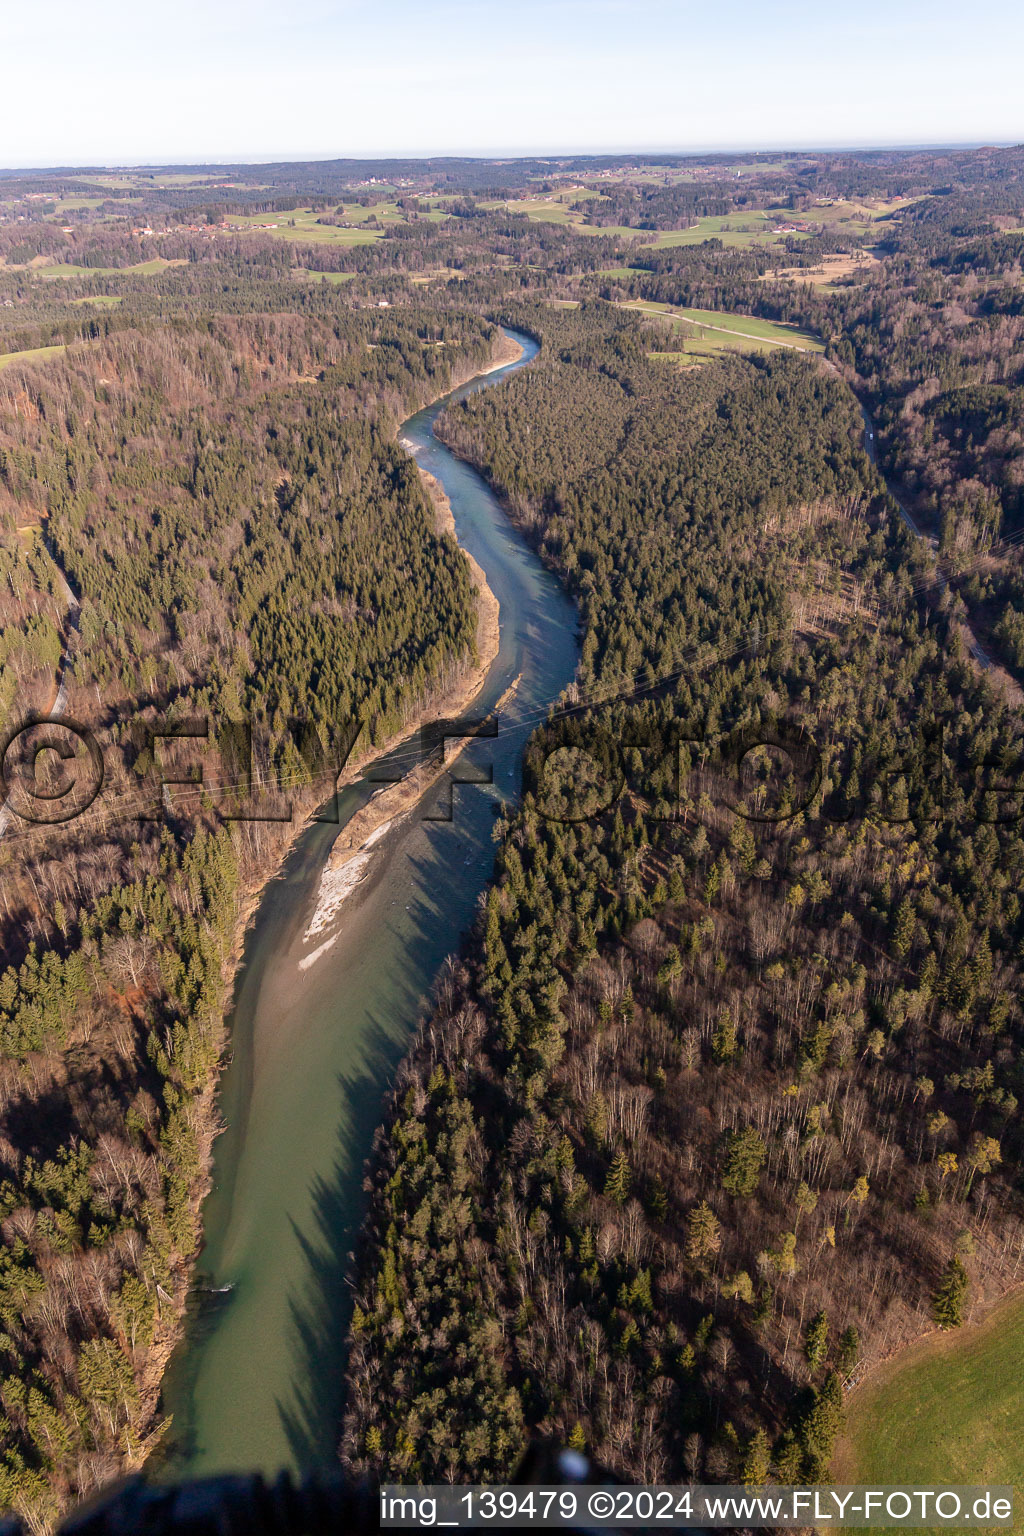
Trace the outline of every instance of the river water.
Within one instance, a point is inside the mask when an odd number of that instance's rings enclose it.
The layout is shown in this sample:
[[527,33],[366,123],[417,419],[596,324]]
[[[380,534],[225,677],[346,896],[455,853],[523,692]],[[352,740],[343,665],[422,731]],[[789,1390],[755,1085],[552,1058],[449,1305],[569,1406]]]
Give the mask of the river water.
[[[382,835],[362,882],[323,931],[305,937],[336,825],[311,824],[298,838],[278,877],[268,884],[247,935],[230,1024],[233,1058],[221,1083],[221,1109],[227,1128],[215,1145],[214,1184],[203,1210],[205,1240],[183,1341],[165,1377],[164,1405],[174,1418],[163,1472],[193,1476],[226,1470],[301,1468],[336,1463],[346,1358],[344,1344],[351,1306],[345,1275],[364,1206],[363,1169],[388,1083],[409,1046],[435,974],[470,924],[494,863],[492,834],[498,798],[516,794],[527,728],[573,679],[578,655],[575,609],[509,521],[480,476],[432,437],[433,421],[447,403],[499,381],[536,355],[536,344],[517,334],[525,352],[518,362],[463,387],[405,422],[398,435],[449,494],[460,544],[477,558],[500,605],[500,649],[471,713],[483,714],[522,673],[514,702],[501,713],[498,737],[473,742],[458,761],[461,778],[470,763],[493,770],[493,783],[454,787],[452,821],[427,820],[417,811]],[[363,805],[375,787],[361,780],[339,796],[342,822]],[[392,754],[397,772],[408,768],[408,747]]]

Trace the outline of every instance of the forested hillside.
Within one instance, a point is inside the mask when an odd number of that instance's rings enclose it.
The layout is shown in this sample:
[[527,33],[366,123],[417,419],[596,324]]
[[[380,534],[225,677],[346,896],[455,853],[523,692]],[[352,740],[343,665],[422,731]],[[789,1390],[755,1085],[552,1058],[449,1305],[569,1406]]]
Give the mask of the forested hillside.
[[445,437],[484,466],[581,602],[585,625],[583,695],[616,702],[567,713],[532,740],[524,805],[502,824],[498,879],[468,959],[445,977],[429,1030],[401,1078],[377,1153],[352,1339],[347,1460],[394,1476],[507,1477],[530,1425],[573,1440],[629,1479],[799,1480],[823,1475],[840,1421],[843,1386],[868,1363],[930,1325],[935,1306],[962,1307],[962,1282],[994,1294],[1020,1271],[1024,1212],[1018,1181],[1022,835],[991,786],[1021,757],[1021,728],[960,651],[947,614],[929,607],[906,532],[860,446],[860,413],[842,381],[801,358],[742,361],[684,375],[646,361],[632,327],[601,306],[532,321],[545,336],[545,364],[447,414]]
[[[225,728],[243,719],[253,727],[253,781],[265,784],[276,816],[328,794],[332,748],[350,722],[363,722],[359,751],[378,744],[449,687],[474,656],[476,618],[468,572],[451,536],[435,532],[433,511],[393,434],[397,419],[488,361],[497,331],[473,315],[344,313],[325,321],[286,314],[127,328],[75,348],[50,367],[13,366],[0,376],[0,497],[3,642],[0,703],[8,733],[53,704],[54,676],[67,647],[69,710],[103,740],[108,780],[93,810],[64,827],[3,824],[3,973],[0,977],[0,1320],[0,1507],[18,1506],[44,1527],[69,1500],[144,1458],[161,1429],[156,1411],[160,1372],[180,1323],[216,1114],[212,1099],[243,895],[265,877],[290,830],[286,822],[223,825],[224,796],[183,795],[158,825],[159,781],[145,733],[208,723],[205,783],[235,782],[226,810],[244,808],[250,773],[238,767]],[[56,559],[81,602],[76,637],[67,622],[68,593]],[[315,746],[300,757],[293,719]]]
[[42,518],[71,583],[85,595],[80,687],[95,682],[109,712],[126,701],[207,707],[219,714],[256,709],[268,718],[301,714],[338,725],[358,701],[376,738],[397,725],[402,703],[418,697],[472,642],[468,582],[456,550],[433,533],[414,471],[389,440],[400,415],[488,357],[489,339],[480,323],[403,317],[323,323],[290,316],[117,334],[71,351],[62,370],[8,371],[0,383],[0,432],[5,434],[0,512]]
[[[101,741],[107,781],[90,811],[61,827],[26,823],[5,775],[0,822],[0,1496],[44,1533],[67,1504],[148,1455],[161,1438],[160,1381],[191,1281],[241,921],[305,813],[325,798],[358,722],[367,755],[437,708],[472,665],[477,616],[470,574],[394,434],[401,419],[495,359],[501,322],[540,339],[538,362],[440,418],[443,440],[480,469],[579,607],[580,676],[526,751],[523,797],[497,819],[496,869],[474,932],[459,940],[389,1103],[367,1173],[368,1218],[356,1261],[343,1459],[358,1470],[416,1479],[507,1477],[534,1430],[570,1439],[628,1478],[803,1479],[825,1473],[847,1390],[873,1362],[1007,1290],[1024,1267],[1021,1143],[1021,718],[1012,681],[968,652],[963,622],[1023,685],[1024,152],[980,151],[351,162],[141,173],[0,173],[0,731],[56,704]],[[794,324],[823,339],[824,358],[733,334],[726,357],[687,343],[686,322],[624,309],[634,300]],[[860,399],[876,421],[879,464],[929,538],[913,538],[864,451]],[[161,772],[200,756],[205,783],[161,792]],[[200,735],[156,748],[148,733],[166,727]],[[253,804],[295,822],[241,820]]]

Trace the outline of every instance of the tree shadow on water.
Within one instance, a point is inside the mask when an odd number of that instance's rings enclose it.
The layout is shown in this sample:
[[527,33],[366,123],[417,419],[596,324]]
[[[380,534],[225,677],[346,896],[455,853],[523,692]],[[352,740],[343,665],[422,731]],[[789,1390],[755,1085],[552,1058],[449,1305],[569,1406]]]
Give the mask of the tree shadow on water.
[[377,1126],[382,1122],[384,1096],[410,1041],[396,1038],[373,1020],[362,1070],[338,1076],[339,1093],[348,1106],[346,1121],[340,1127],[331,1178],[316,1177],[312,1186],[315,1236],[309,1237],[291,1224],[308,1266],[309,1277],[301,1295],[292,1295],[289,1304],[290,1322],[298,1337],[296,1377],[290,1402],[276,1401],[294,1459],[301,1469],[337,1465],[345,1396],[346,1344],[352,1309],[351,1271],[352,1254],[366,1205],[362,1175]]
[[[428,1004],[433,984],[447,954],[458,947],[460,935],[470,925],[484,877],[478,868],[468,877],[463,857],[453,858],[445,846],[449,829],[442,823],[432,831],[430,853],[410,856],[410,925],[403,934],[402,962],[405,982],[390,1009],[382,996],[359,1022],[359,1064],[338,1075],[339,1123],[331,1177],[316,1176],[312,1186],[313,1225],[308,1233],[291,1224],[309,1273],[301,1290],[289,1298],[290,1325],[297,1335],[295,1378],[287,1401],[276,1400],[293,1459],[299,1467],[334,1466],[337,1461],[345,1399],[346,1346],[353,1301],[351,1285],[352,1255],[366,1207],[363,1179],[375,1132],[384,1117],[384,1100],[399,1065],[414,1042],[416,1027]],[[488,847],[494,810],[483,800],[471,809],[479,846]]]

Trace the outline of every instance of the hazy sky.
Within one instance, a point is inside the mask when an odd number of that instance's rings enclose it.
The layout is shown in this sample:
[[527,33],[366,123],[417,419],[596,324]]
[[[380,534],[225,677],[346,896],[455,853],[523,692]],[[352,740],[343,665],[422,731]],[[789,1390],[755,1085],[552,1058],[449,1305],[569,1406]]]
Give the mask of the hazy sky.
[[33,5],[6,2],[1,26],[0,166],[379,155],[990,141],[1024,141],[1024,6],[1017,0],[744,0],[329,0],[55,0]]

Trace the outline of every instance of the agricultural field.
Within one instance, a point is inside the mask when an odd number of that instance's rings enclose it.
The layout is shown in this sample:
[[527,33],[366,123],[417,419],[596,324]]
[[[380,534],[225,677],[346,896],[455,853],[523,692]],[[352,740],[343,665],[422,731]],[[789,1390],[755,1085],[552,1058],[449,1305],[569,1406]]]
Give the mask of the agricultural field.
[[66,197],[56,202],[55,208],[58,215],[74,211],[79,211],[83,209],[95,209],[100,207],[104,201],[104,198],[85,196]]
[[46,361],[67,350],[63,344],[42,347],[4,354],[0,354],[0,371],[16,363],[32,363]]
[[[319,224],[320,212],[309,209],[299,209],[280,214],[232,215],[228,227],[238,230],[254,230],[271,234],[277,238],[300,242],[334,244],[349,246],[374,242],[381,237],[382,231],[365,228],[350,228]],[[358,205],[346,207],[345,214],[354,223],[365,224],[372,213],[376,214],[382,223],[397,223],[402,221],[401,214],[395,205],[381,204],[368,209]]]
[[151,276],[162,272],[173,266],[186,264],[184,259],[170,260],[158,257],[146,262],[123,268],[105,267],[90,267],[67,263],[51,263],[31,268],[33,276],[48,280],[60,280],[76,278],[127,276]]
[[833,253],[826,255],[819,265],[808,267],[795,267],[775,270],[762,274],[761,281],[773,281],[785,279],[798,283],[808,283],[825,293],[838,291],[838,285],[853,277],[855,273],[865,274],[866,270],[880,265],[878,258],[871,250],[863,249],[853,254]]
[[91,187],[100,186],[109,188],[113,190],[134,190],[138,189],[140,182],[147,183],[151,180],[147,177],[141,177],[136,173],[112,173],[108,172],[101,174],[87,174],[72,179],[82,182]]
[[91,186],[102,186],[118,190],[128,189],[139,192],[156,187],[178,188],[193,187],[205,188],[210,185],[226,185],[216,172],[157,172],[153,173],[137,170],[127,170],[122,172],[87,173],[75,178]]
[[[711,238],[720,239],[725,246],[740,247],[763,243],[775,244],[785,239],[807,240],[815,226],[825,226],[834,232],[848,234],[856,240],[868,239],[879,221],[909,206],[911,199],[897,199],[890,202],[837,202],[800,211],[789,208],[776,208],[705,217],[686,230],[658,232],[654,243],[657,248],[699,244]],[[810,229],[786,228],[793,225],[809,225]]]
[[585,213],[571,207],[572,203],[584,199],[599,200],[603,194],[574,187],[534,198],[484,202],[481,206],[489,208],[508,208],[511,212],[524,213],[535,221],[567,225],[580,234],[600,235],[636,241],[659,248],[700,244],[711,238],[719,238],[727,246],[746,246],[757,242],[776,243],[785,237],[775,232],[774,225],[784,218],[791,220],[799,216],[777,210],[740,212],[725,216],[710,216],[699,220],[690,228],[654,232],[623,225],[598,226],[585,223]]
[[625,226],[596,226],[584,223],[585,215],[570,205],[579,200],[602,200],[603,194],[587,191],[578,186],[534,198],[489,201],[480,203],[481,207],[492,209],[507,208],[511,213],[524,214],[536,222],[554,223],[570,227],[578,234],[636,239],[646,234],[648,238],[645,243],[650,243],[649,233]]
[[[848,1400],[846,1432],[832,1469],[838,1482],[932,1486],[939,1484],[1014,1484],[1020,1496],[1024,1488],[1024,1296],[1019,1291],[998,1306],[979,1327],[934,1335],[873,1372]],[[1024,1530],[1019,1512],[1014,1530]]]
[[323,273],[304,268],[298,267],[292,269],[292,277],[298,281],[321,282],[325,281],[335,285],[347,283],[355,278],[358,274],[354,272],[333,272]]
[[731,351],[769,351],[779,347],[808,352],[822,352],[824,348],[820,338],[798,328],[755,317],[724,312],[679,308],[651,301],[624,301],[621,307],[670,320],[676,330],[682,332],[685,344],[684,353],[665,353],[670,357],[684,359],[689,356],[710,356]]
[[[724,246],[742,247],[760,243],[776,244],[787,237],[775,232],[776,216],[764,211],[739,212],[724,216],[710,216],[700,219],[692,227],[682,230],[658,232],[653,243],[656,248],[696,245],[713,238],[721,240]],[[809,238],[806,234],[795,232],[795,238]]]
[[582,224],[582,216],[571,209],[569,205],[576,197],[577,193],[568,194],[563,192],[530,198],[482,201],[479,206],[490,210],[506,209],[511,212],[526,215],[535,221],[577,226]]
[[437,281],[465,281],[467,276],[466,272],[450,267],[445,267],[409,274],[410,280],[413,284],[421,286]]
[[901,212],[918,200],[904,197],[890,200],[838,201],[813,206],[802,213],[796,213],[791,209],[785,208],[769,210],[769,215],[780,219],[790,218],[824,225],[830,228],[838,226],[865,237],[871,233],[874,225],[896,213]]

